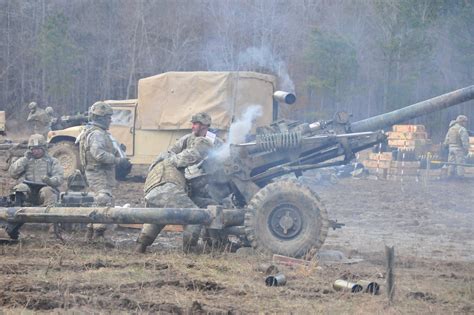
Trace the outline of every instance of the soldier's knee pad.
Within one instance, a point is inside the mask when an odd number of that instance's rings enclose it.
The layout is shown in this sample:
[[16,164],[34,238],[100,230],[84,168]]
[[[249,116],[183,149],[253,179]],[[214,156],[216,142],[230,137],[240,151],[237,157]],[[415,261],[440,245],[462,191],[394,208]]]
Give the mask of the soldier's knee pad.
[[58,193],[52,188],[48,186],[41,188],[39,192],[40,203],[43,205],[49,206],[55,204],[58,200]]
[[21,183],[20,183],[16,185],[12,188],[13,192],[21,192],[26,194],[30,194],[31,192],[31,191],[27,184]]
[[96,194],[95,199],[96,204],[102,206],[112,206],[113,204],[113,198],[111,193],[109,192],[100,192]]

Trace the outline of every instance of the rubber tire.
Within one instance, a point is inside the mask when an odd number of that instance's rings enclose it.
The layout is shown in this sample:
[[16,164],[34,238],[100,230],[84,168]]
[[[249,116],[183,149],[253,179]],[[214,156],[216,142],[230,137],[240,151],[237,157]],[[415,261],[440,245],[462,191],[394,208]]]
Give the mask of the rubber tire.
[[75,170],[80,168],[79,148],[73,142],[67,141],[62,141],[54,144],[48,151],[50,156],[57,158],[64,170],[64,178],[68,178],[69,175],[72,175]]
[[[244,223],[247,237],[253,247],[258,250],[294,257],[300,257],[312,252],[317,251],[323,244],[327,236],[329,223],[327,211],[319,197],[306,186],[293,180],[284,180],[269,184],[257,192],[248,205]],[[289,204],[298,209],[302,220],[301,231],[291,239],[287,240],[283,240],[274,235],[269,228],[268,222],[270,215],[275,208],[282,204]]]

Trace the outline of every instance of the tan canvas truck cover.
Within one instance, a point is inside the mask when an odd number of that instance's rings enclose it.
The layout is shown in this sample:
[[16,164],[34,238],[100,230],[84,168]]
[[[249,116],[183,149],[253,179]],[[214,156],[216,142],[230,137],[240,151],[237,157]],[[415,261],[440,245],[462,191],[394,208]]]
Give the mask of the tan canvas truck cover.
[[190,129],[190,117],[198,112],[206,112],[210,114],[213,120],[212,127],[223,130],[228,129],[232,121],[240,116],[249,105],[262,105],[263,115],[256,120],[255,126],[269,125],[272,121],[273,93],[276,86],[276,80],[274,76],[251,72],[169,72],[139,80],[138,87],[138,101],[136,127],[143,130],[165,130]]

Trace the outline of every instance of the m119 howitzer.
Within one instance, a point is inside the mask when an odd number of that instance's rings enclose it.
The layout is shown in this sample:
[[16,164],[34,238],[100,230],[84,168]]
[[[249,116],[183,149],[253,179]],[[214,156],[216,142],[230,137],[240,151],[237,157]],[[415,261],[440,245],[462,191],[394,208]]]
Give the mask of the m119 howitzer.
[[297,177],[307,170],[349,163],[356,153],[384,141],[386,137],[383,131],[373,131],[382,128],[387,128],[394,124],[474,99],[474,86],[458,90],[388,113],[352,123],[348,120],[351,116],[343,112],[337,113],[331,121],[321,121],[310,124],[285,121],[280,121],[259,131],[253,142],[231,145],[229,155],[222,157],[218,154],[211,154],[202,166],[205,171],[211,197],[220,203],[231,194],[235,208],[225,209],[221,206],[211,206],[205,209],[135,208],[17,208],[0,208],[0,221],[15,222],[130,223],[183,224],[201,224],[213,229],[218,229],[233,234],[244,234],[253,247],[276,253],[297,257],[316,250],[322,246],[331,223],[324,205],[318,196],[307,187],[293,179],[281,178],[285,174],[294,173]]

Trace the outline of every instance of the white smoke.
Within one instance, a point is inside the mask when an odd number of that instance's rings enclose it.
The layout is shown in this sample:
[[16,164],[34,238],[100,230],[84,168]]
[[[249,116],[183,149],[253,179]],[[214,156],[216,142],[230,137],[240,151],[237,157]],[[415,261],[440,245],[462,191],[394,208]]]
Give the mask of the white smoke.
[[264,68],[279,77],[279,89],[293,93],[295,92],[295,86],[289,75],[286,63],[282,59],[282,58],[273,53],[268,46],[254,47],[256,46],[248,47],[246,50],[234,55],[229,53],[224,44],[219,41],[210,41],[208,44],[208,48],[203,51],[203,57],[207,65],[207,70],[216,71],[262,71]]
[[256,67],[261,68],[265,68],[269,69],[277,75],[280,79],[280,89],[288,92],[295,93],[295,86],[288,73],[288,70],[285,62],[279,57],[274,55],[268,47],[263,46],[261,47],[250,47],[245,50],[245,52],[240,53],[238,57],[239,69],[251,69]]
[[243,143],[246,141],[246,137],[251,131],[254,120],[262,115],[262,106],[258,105],[251,105],[243,112],[241,117],[239,117],[236,121],[232,123],[230,127],[227,141],[221,146],[211,153],[212,156],[220,160],[224,160],[230,156],[230,145]]

